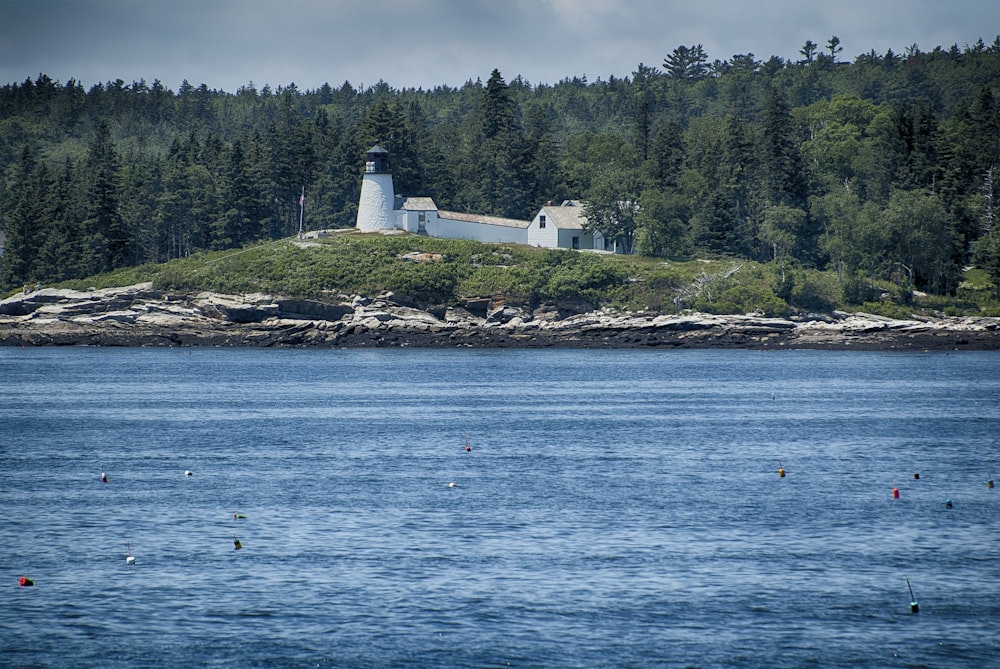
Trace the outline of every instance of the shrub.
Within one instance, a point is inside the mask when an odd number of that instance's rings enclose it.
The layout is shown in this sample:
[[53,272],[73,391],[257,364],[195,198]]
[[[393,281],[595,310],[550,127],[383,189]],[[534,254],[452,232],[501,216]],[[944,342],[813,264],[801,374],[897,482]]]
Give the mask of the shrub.
[[779,317],[788,315],[789,305],[784,301],[767,291],[757,287],[744,285],[737,285],[726,289],[712,302],[704,302],[699,301],[696,307],[700,310],[716,314],[735,314],[760,313],[768,317]]

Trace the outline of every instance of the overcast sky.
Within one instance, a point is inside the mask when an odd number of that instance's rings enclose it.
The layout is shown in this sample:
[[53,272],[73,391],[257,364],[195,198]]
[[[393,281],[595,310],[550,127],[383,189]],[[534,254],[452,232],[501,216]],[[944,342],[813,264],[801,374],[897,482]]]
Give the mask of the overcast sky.
[[532,83],[555,83],[567,77],[586,76],[589,81],[630,76],[640,62],[657,68],[676,46],[702,44],[711,61],[751,52],[760,60],[774,55],[794,60],[807,39],[823,47],[832,35],[840,37],[844,61],[871,50],[902,52],[913,43],[926,52],[937,46],[970,45],[982,37],[989,45],[1000,32],[1000,0],[571,0],[0,0],[0,84],[20,82],[43,73],[63,84],[72,77],[86,86],[114,80],[160,82],[175,92],[183,80],[231,92],[252,81],[256,87],[295,84],[302,90],[348,82],[363,88],[383,80],[394,88],[460,86],[470,79],[486,81],[496,67],[508,82],[518,75]]

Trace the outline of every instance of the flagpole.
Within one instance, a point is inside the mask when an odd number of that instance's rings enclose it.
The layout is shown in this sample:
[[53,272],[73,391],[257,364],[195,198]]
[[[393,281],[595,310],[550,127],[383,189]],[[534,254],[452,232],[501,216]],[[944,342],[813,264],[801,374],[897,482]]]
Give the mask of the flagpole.
[[304,209],[304,185],[300,196],[300,216],[299,231],[298,235],[299,239],[303,239],[303,231]]

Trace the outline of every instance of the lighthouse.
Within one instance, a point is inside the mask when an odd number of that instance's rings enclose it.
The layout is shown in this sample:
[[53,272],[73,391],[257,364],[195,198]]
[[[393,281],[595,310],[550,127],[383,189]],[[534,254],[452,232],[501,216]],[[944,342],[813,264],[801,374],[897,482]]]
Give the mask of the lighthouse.
[[360,196],[356,228],[363,232],[368,232],[396,228],[393,212],[395,199],[392,177],[389,168],[388,151],[377,145],[366,151],[366,161]]

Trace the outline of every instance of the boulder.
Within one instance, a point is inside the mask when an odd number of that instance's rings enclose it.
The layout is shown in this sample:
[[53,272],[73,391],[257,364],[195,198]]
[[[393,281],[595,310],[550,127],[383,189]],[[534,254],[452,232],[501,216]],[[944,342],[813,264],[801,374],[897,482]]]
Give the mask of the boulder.
[[354,314],[354,307],[346,304],[332,304],[313,300],[297,299],[279,299],[275,301],[278,307],[278,317],[286,319],[316,320],[337,321],[349,314]]

